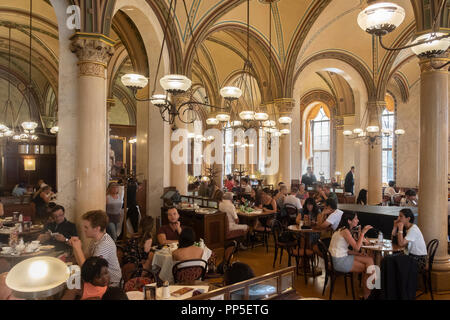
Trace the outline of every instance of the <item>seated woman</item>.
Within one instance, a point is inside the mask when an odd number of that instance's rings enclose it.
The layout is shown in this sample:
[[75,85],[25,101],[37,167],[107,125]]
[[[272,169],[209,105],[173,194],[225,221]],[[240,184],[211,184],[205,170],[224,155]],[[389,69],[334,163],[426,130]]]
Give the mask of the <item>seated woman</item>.
[[419,206],[418,205],[417,195],[415,191],[411,189],[410,189],[405,192],[405,197],[402,198],[400,202],[400,206],[415,207]]
[[305,204],[303,207],[300,211],[296,218],[296,223],[299,224],[301,220],[305,221],[316,222],[317,221],[317,217],[320,213],[320,209],[317,205],[314,199],[315,198],[308,198],[305,200]]
[[[264,214],[265,213],[269,214],[271,213],[276,214],[277,212],[277,204],[275,200],[269,193],[265,192],[263,192],[261,200],[262,202],[259,208],[262,208]],[[264,225],[269,226],[271,225],[272,218],[268,219],[267,217],[263,217],[265,218],[257,219],[256,222],[255,229],[259,229],[264,228]]]
[[102,298],[108,288],[110,280],[108,269],[108,262],[101,257],[94,256],[87,258],[81,268],[82,289],[78,289],[66,290],[61,300],[74,300],[78,299],[85,300],[98,300]]
[[[412,257],[417,260],[418,264],[419,270],[423,270],[426,266],[427,250],[425,241],[421,232],[418,226],[414,222],[414,215],[411,209],[407,208],[400,210],[398,218],[394,222],[392,233],[392,237],[393,243],[396,243],[407,251],[408,255]],[[404,236],[404,228],[406,228],[406,236]]]
[[195,233],[193,229],[189,227],[184,227],[180,235],[178,249],[173,251],[172,255],[174,262],[178,262],[183,261],[194,259],[202,259],[206,261],[210,258],[211,254],[211,250],[205,247],[204,249],[194,245],[196,237]]
[[306,190],[306,188],[305,184],[301,183],[299,187],[299,191],[297,193],[296,197],[300,199],[302,206],[303,207],[306,200],[307,199],[309,198],[309,194]]
[[[373,227],[367,224],[362,230],[360,236],[357,241],[352,237],[351,230],[358,225],[359,221],[355,212],[350,212],[344,213],[337,229],[334,233],[331,240],[329,248],[332,257],[334,269],[339,272],[346,273],[350,272],[363,273],[363,279],[362,283],[367,284],[367,279],[369,275],[366,271],[369,266],[374,265],[374,262],[372,258],[359,253],[359,251],[363,243],[365,233]],[[370,289],[365,284],[364,289],[364,298],[367,299],[370,293]],[[349,250],[349,246],[351,246],[353,250]]]
[[[125,283],[134,273],[137,276],[146,276],[147,272],[142,269],[150,270],[152,266],[153,252],[151,252],[152,242],[152,233],[154,222],[153,216],[146,216],[141,219],[138,230],[138,233],[134,234],[130,240],[128,240],[124,248],[123,265],[122,272]],[[131,263],[130,268],[126,265]],[[127,272],[128,268],[130,272]]]

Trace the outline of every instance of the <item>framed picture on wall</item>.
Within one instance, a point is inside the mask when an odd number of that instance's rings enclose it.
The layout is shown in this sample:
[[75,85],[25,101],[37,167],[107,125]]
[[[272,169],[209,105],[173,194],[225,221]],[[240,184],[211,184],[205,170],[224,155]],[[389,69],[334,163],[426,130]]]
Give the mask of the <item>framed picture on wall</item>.
[[126,137],[111,136],[110,140],[109,161],[109,171],[111,179],[119,178],[124,175],[124,169],[126,171],[127,160],[126,153],[126,145],[127,141]]

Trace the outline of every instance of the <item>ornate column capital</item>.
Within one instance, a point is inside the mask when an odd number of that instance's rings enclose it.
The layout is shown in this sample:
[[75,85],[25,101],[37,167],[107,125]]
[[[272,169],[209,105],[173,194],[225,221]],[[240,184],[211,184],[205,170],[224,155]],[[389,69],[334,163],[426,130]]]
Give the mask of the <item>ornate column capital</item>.
[[449,62],[450,58],[448,53],[445,53],[439,57],[430,59],[431,58],[421,58],[419,64],[421,70],[421,74],[433,72],[438,73],[448,74],[448,68],[446,67],[439,69],[435,69]]
[[69,39],[72,40],[71,47],[71,51],[76,54],[79,60],[78,64],[79,66],[79,76],[91,76],[95,77],[106,78],[105,70],[110,59],[114,53],[114,41],[100,34],[77,33]]
[[335,116],[334,121],[334,125],[337,130],[343,130],[344,128],[344,117],[342,116]]
[[386,102],[384,101],[369,100],[367,103],[368,113],[369,125],[379,125],[381,115],[382,111],[386,106]]
[[291,116],[293,110],[295,106],[295,99],[289,98],[279,98],[281,99],[276,99],[275,98],[274,103],[278,111],[280,116]]

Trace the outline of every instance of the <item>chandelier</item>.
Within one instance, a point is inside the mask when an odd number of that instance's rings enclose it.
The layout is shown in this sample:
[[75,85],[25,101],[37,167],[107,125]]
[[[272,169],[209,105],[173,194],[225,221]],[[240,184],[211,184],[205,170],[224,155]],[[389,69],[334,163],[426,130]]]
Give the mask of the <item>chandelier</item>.
[[[440,24],[441,14],[448,0],[442,0],[439,5],[438,13],[434,18],[432,22],[432,32],[418,36],[413,40],[411,44],[403,47],[391,48],[384,45],[382,41],[382,37],[396,29],[403,21],[405,17],[405,10],[400,6],[393,3],[382,1],[373,1],[364,9],[359,13],[357,21],[360,27],[365,31],[377,37],[381,46],[386,50],[391,51],[395,51],[410,48],[419,57],[434,58],[446,52],[450,45],[450,33],[438,32]],[[432,61],[431,66],[436,69],[440,69],[448,65],[450,61],[440,66],[435,66]],[[430,1],[430,5],[433,10],[435,1]]]
[[[232,102],[240,98],[242,93],[239,88],[231,87],[225,87],[220,90],[220,94],[225,100],[225,107],[214,106],[206,102],[200,102],[193,99],[192,82],[189,78],[184,75],[174,74],[166,75],[160,79],[160,84],[166,93],[159,94],[155,94],[156,88],[156,78],[153,86],[153,90],[150,98],[146,99],[139,99],[136,92],[144,88],[148,85],[149,78],[139,74],[127,74],[121,77],[122,84],[131,90],[136,101],[150,101],[153,105],[159,109],[163,121],[173,125],[177,119],[183,123],[190,124],[200,119],[199,108],[206,107],[221,110],[230,110]],[[175,20],[176,4],[176,0],[170,0],[169,9],[165,23],[164,37],[161,47],[156,74],[159,73],[163,51],[167,36],[170,19]],[[183,0],[184,9],[186,14],[187,21],[193,41],[195,53],[198,60],[197,46],[185,0]],[[187,101],[182,101],[186,98],[185,94],[188,94]]]
[[[17,113],[17,119],[14,121],[14,110],[11,98],[11,82],[8,78],[8,97],[6,101],[3,114],[5,115],[5,123],[7,120],[8,114],[11,113],[11,122],[10,127],[2,123],[0,125],[0,137],[12,138],[13,141],[20,142],[34,141],[39,139],[34,130],[39,126],[36,122],[32,121],[31,104],[32,74],[32,0],[30,0],[30,13],[29,17],[30,21],[29,50],[29,62],[28,60],[29,75],[27,92],[29,113],[30,120],[22,122],[20,126],[16,126],[20,116],[20,110],[25,98],[25,94],[20,107]],[[7,25],[8,31],[8,43],[9,47],[8,52],[8,65],[10,71],[11,69],[11,33],[12,25]]]
[[[287,116],[281,117],[277,119],[275,111],[275,107],[273,105],[271,115],[267,112],[268,105],[255,108],[254,103],[255,99],[253,95],[253,78],[250,76],[255,73],[250,58],[250,5],[249,0],[247,0],[247,44],[246,57],[242,71],[237,81],[238,85],[236,89],[243,93],[243,97],[247,97],[248,103],[244,103],[239,112],[231,110],[229,113],[225,112],[220,112],[207,119],[207,124],[212,125],[216,125],[221,122],[223,130],[238,129],[242,129],[245,131],[249,129],[263,130],[273,136],[280,136],[289,134],[290,130],[287,128],[278,129],[277,125],[277,121],[282,125],[289,125],[293,120]],[[268,19],[269,27],[269,90],[272,90],[272,71],[273,59],[270,53],[272,46],[272,1],[260,1],[264,3],[269,3],[269,15]]]
[[[352,140],[357,140],[362,141],[369,145],[373,149],[375,145],[379,145],[382,141],[383,137],[387,138],[391,136],[400,136],[405,134],[405,130],[401,129],[397,129],[392,132],[390,129],[383,129],[380,118],[378,112],[378,106],[377,109],[377,114],[376,116],[379,121],[379,125],[368,125],[364,130],[362,125],[359,127],[352,130],[347,130],[343,131],[343,135]],[[361,123],[368,123],[368,106],[365,110]],[[388,127],[386,124],[384,127]]]

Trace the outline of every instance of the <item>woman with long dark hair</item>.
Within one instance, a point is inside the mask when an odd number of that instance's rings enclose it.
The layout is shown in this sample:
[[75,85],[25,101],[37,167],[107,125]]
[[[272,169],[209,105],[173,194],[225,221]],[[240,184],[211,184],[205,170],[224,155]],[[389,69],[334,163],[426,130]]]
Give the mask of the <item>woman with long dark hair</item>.
[[307,216],[309,220],[309,221],[314,222],[317,220],[317,216],[318,216],[320,212],[320,208],[317,205],[314,199],[310,197],[306,199],[303,207],[300,211],[300,212],[297,216],[296,221],[298,225],[300,221],[301,220],[305,220],[305,216]]
[[195,245],[195,241],[196,237],[195,233],[193,229],[189,227],[184,227],[180,235],[179,240],[178,249],[173,252],[172,255],[174,261],[182,261],[194,259],[202,259],[207,261],[211,255],[211,250],[206,247],[202,248]]
[[[373,227],[367,224],[362,230],[360,236],[357,241],[352,237],[351,230],[357,226],[359,222],[357,215],[353,212],[345,212],[342,216],[341,220],[337,229],[334,233],[331,240],[329,248],[332,257],[334,269],[339,272],[345,273],[352,272],[358,273],[362,272],[364,275],[362,283],[366,284],[364,287],[364,298],[367,299],[370,293],[370,290],[367,286],[367,279],[369,275],[366,272],[368,267],[374,264],[373,258],[365,256],[359,253],[359,251],[363,243],[365,233]],[[348,250],[350,245],[354,250]]]

